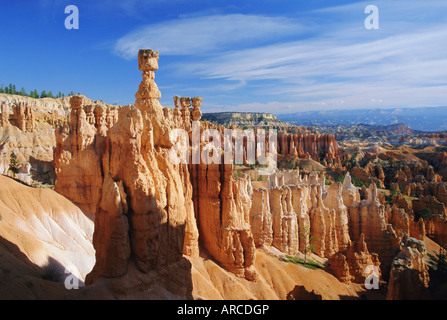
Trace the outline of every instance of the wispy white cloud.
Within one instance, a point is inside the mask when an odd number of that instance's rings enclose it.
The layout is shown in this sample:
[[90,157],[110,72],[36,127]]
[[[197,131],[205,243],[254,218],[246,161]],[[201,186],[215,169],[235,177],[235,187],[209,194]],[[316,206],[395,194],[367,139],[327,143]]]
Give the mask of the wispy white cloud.
[[[173,67],[178,73],[209,80],[212,84],[203,91],[214,89],[231,95],[234,91],[241,92],[241,85],[245,90],[244,95],[252,97],[253,103],[237,103],[232,106],[238,110],[288,112],[310,109],[428,106],[447,105],[447,59],[445,55],[447,49],[447,2],[436,0],[421,1],[413,0],[396,0],[387,2],[375,1],[380,10],[380,30],[366,30],[363,25],[365,2],[336,7],[330,7],[307,13],[307,21],[318,21],[324,16],[325,25],[305,24],[299,20],[288,18],[247,15],[217,15],[182,19],[140,28],[120,39],[115,46],[116,53],[126,58],[134,58],[138,49],[144,47],[160,50],[162,55],[168,55],[188,57],[188,62],[173,62]],[[217,110],[221,107],[216,103],[213,108]]]
[[295,20],[287,18],[236,14],[228,15],[215,15],[200,17],[194,17],[182,18],[153,25],[144,26],[124,36],[117,41],[114,49],[116,53],[127,59],[135,58],[139,48],[151,48],[159,51],[164,55],[195,55],[199,56],[212,52],[232,50],[249,45],[256,45],[263,42],[273,41],[279,37],[283,37],[304,32],[307,28]]

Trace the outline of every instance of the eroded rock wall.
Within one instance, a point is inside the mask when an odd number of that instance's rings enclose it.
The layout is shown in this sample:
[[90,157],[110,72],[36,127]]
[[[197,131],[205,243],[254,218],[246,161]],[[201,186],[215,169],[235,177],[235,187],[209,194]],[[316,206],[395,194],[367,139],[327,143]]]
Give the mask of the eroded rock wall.
[[424,260],[424,255],[426,251],[424,242],[411,238],[406,238],[401,251],[392,262],[392,266],[388,288],[387,299],[390,300],[412,300],[429,299],[428,287],[429,281],[428,267]]

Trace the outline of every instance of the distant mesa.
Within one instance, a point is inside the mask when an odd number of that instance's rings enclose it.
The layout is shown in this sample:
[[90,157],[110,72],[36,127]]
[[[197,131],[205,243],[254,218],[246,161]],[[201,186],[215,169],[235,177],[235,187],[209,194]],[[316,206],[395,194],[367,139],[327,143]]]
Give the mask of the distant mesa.
[[405,123],[410,129],[431,132],[442,131],[447,130],[447,106],[441,107],[400,108],[380,109],[364,109],[342,110],[312,111],[307,111],[278,115],[278,119],[300,126],[329,125],[358,125],[362,124],[376,126],[387,126],[393,124]]
[[241,112],[222,112],[220,113],[204,113],[201,119],[214,123],[218,125],[230,126],[234,125],[242,127],[246,126],[257,127],[275,127],[277,128],[290,127],[294,126],[284,121],[278,120],[274,114],[268,113]]

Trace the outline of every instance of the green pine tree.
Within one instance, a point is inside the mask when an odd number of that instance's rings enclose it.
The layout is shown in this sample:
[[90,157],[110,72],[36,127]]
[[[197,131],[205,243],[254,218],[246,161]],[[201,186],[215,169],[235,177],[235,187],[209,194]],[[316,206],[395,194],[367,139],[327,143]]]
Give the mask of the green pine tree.
[[310,229],[309,227],[303,227],[300,233],[300,238],[301,236],[302,241],[304,241],[304,263],[307,264],[307,258],[308,254],[310,254],[315,251],[315,247],[312,243],[316,240],[316,236],[311,236]]
[[9,172],[10,170],[13,174],[13,176],[14,178],[16,174],[18,174],[20,164],[19,163],[17,157],[14,152],[11,152],[10,157]]

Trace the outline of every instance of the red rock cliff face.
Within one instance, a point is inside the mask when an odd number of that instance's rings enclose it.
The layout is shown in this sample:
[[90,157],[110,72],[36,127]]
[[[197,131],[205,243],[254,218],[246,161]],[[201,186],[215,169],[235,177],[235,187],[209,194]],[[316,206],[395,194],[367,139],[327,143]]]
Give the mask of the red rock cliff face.
[[397,253],[399,246],[400,239],[396,234],[391,224],[388,224],[386,216],[386,207],[378,202],[376,186],[373,183],[367,190],[366,199],[354,203],[349,207],[350,229],[351,239],[357,242],[360,238],[361,234],[364,234],[366,243],[370,252],[373,252],[378,254],[384,276],[389,274],[392,261]]
[[9,116],[10,123],[18,127],[21,131],[26,132],[33,132],[35,128],[35,118],[34,113],[31,106],[22,102],[19,102],[18,105],[14,105],[12,108],[13,110],[13,114]]
[[87,122],[85,113],[82,107],[83,102],[81,97],[75,96],[71,98],[71,114],[68,123],[56,129],[56,147],[54,151],[54,161],[55,171],[57,178],[55,182],[55,191],[70,199],[82,209],[91,217],[93,217],[99,203],[103,181],[101,166],[101,158],[104,147],[104,138],[100,135],[94,127]]
[[272,214],[273,226],[273,245],[280,250],[288,254],[295,255],[298,253],[299,247],[299,233],[297,216],[292,205],[292,190],[286,186],[281,187],[277,187],[270,190],[270,206]]
[[272,216],[270,207],[269,194],[269,190],[265,188],[259,189],[253,189],[253,197],[252,206],[250,212],[250,221],[251,229],[254,239],[256,247],[271,246],[273,242],[273,237]]
[[339,156],[339,148],[334,135],[320,134],[311,134],[307,133],[299,134],[291,134],[282,132],[278,132],[278,153],[285,155],[285,156],[290,155],[301,157],[305,157],[308,153],[313,160],[320,160],[320,154],[323,152],[326,158],[334,160]]
[[424,260],[424,255],[426,251],[424,242],[411,238],[406,238],[401,251],[393,261],[388,288],[387,299],[390,300],[413,300],[428,299],[430,298],[428,290],[429,279],[428,268]]
[[339,183],[335,183],[329,186],[327,191],[327,195],[324,201],[325,206],[331,210],[332,210],[331,215],[334,216],[334,225],[337,242],[338,250],[343,251],[348,249],[350,245],[349,226],[348,208],[344,205],[343,201],[342,192],[342,185]]
[[244,277],[250,280],[254,280],[255,276],[253,264],[255,257],[255,245],[250,226],[250,213],[252,202],[252,191],[249,177],[245,175],[239,178],[234,178],[232,165],[207,164],[198,164],[196,170],[198,168],[197,179],[193,181],[193,185],[198,195],[197,199],[196,214],[198,221],[200,238],[200,242],[209,253],[224,267],[240,277]]
[[[343,203],[341,184],[333,184],[328,191],[324,190],[324,179],[321,179],[314,174],[301,178],[298,171],[278,172],[269,177],[269,188],[254,189],[256,195],[252,209],[251,227],[255,237],[255,242],[257,246],[267,245],[271,242],[273,246],[285,253],[295,255],[306,250],[306,244],[309,245],[309,237],[313,239],[311,244],[315,247],[315,253],[321,257],[330,257],[340,250],[347,250],[350,245],[348,210]],[[269,206],[264,204],[267,197],[269,201]],[[268,243],[263,239],[269,239]]]
[[347,283],[355,282],[356,283],[364,283],[368,275],[367,272],[371,266],[376,266],[378,273],[377,275],[380,279],[380,263],[377,254],[370,254],[365,243],[365,236],[361,234],[359,241],[350,243],[348,250],[338,252],[329,259],[329,271],[333,273],[341,281]]

